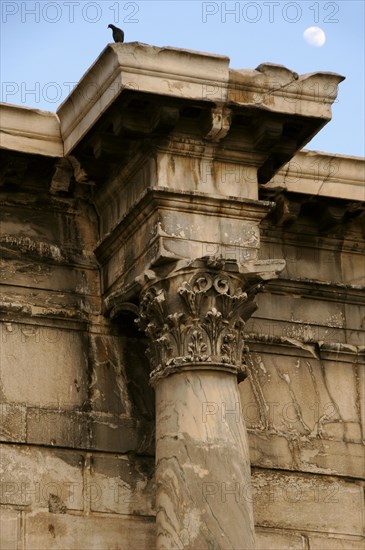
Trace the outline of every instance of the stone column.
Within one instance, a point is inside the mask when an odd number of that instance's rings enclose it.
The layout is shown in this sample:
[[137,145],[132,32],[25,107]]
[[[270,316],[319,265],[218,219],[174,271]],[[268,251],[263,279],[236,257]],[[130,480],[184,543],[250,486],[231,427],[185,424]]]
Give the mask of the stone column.
[[251,549],[255,547],[254,527],[251,498],[249,453],[246,430],[241,411],[237,380],[245,379],[243,334],[245,322],[256,309],[254,298],[262,278],[258,273],[241,274],[235,261],[227,262],[205,258],[180,269],[150,280],[142,291],[139,324],[149,337],[150,343],[148,351],[152,368],[151,380],[156,392],[156,465],[157,549]]

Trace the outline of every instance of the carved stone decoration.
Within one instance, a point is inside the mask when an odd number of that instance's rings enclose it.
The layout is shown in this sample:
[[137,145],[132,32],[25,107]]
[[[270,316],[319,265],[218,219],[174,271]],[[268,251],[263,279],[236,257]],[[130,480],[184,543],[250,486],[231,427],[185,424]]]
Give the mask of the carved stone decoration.
[[155,383],[157,379],[178,371],[195,368],[201,370],[224,370],[237,374],[241,380],[245,377],[244,355],[245,351],[243,330],[246,322],[256,309],[254,298],[261,286],[260,277],[255,278],[251,275],[249,279],[239,272],[238,266],[235,261],[225,262],[205,258],[192,263],[188,268],[173,271],[167,278],[150,282],[142,295],[138,325],[148,335],[150,342],[148,353],[152,369],[150,382]]
[[208,131],[206,134],[205,138],[214,142],[218,142],[226,137],[231,127],[232,119],[232,113],[229,108],[220,106],[212,110],[210,116],[210,126]]
[[50,186],[50,194],[66,193],[69,191],[70,185],[73,175],[73,167],[70,161],[67,157],[65,157],[58,160],[55,165],[55,170]]
[[278,192],[274,198],[276,205],[271,217],[277,226],[287,227],[296,222],[300,213],[300,209],[301,207],[300,203],[290,202],[289,198],[285,194]]

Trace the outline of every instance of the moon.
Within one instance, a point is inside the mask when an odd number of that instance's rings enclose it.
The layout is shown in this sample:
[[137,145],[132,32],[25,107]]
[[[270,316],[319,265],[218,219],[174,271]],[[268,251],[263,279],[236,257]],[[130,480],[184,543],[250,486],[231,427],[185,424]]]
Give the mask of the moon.
[[325,44],[326,38],[325,32],[319,27],[318,27],[313,26],[306,29],[303,34],[305,41],[310,45],[316,47],[321,47]]

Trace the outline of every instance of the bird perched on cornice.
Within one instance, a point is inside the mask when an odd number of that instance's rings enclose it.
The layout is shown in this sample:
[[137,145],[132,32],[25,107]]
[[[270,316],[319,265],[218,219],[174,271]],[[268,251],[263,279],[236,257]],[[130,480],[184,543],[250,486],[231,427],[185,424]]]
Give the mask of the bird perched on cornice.
[[111,24],[110,23],[107,27],[112,29],[113,38],[116,43],[123,43],[124,41],[124,32],[123,30],[118,28]]

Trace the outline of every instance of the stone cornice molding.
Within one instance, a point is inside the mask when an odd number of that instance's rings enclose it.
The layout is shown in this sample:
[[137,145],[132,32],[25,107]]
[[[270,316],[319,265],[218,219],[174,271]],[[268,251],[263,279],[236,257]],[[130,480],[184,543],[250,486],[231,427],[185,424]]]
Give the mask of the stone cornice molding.
[[280,169],[275,175],[263,188],[268,189],[276,189],[281,188],[291,192],[317,196],[330,197],[355,201],[365,201],[365,158],[321,152],[302,150],[295,155],[292,160]]
[[58,110],[65,147],[65,154],[70,154],[118,98],[125,92],[136,95],[174,99],[175,107],[188,103],[211,109],[210,122],[205,134],[205,140],[216,143],[228,136],[235,115],[255,116],[260,118],[259,125],[255,127],[254,143],[258,151],[269,151],[269,156],[261,167],[260,182],[268,181],[279,167],[288,160],[331,119],[331,106],[337,95],[337,88],[343,77],[334,73],[315,73],[308,75],[299,75],[279,65],[262,64],[255,70],[229,70],[229,61],[227,57],[171,48],[160,48],[139,43],[109,44]]
[[283,264],[261,261],[247,265],[240,266],[234,261],[205,257],[183,265],[177,265],[168,273],[164,270],[163,276],[149,271],[142,279],[147,279],[141,294],[140,309],[138,321],[139,327],[144,330],[150,342],[148,353],[152,369],[151,382],[156,383],[160,378],[182,370],[223,370],[237,375],[240,380],[244,378],[243,354],[245,350],[243,330],[245,323],[257,308],[254,298],[262,286],[264,280],[275,276],[283,268]]
[[76,304],[71,302],[76,293],[67,292],[63,292],[63,302],[65,302],[65,296],[68,303],[59,303],[56,295],[51,305],[44,305],[47,299],[47,291],[39,292],[37,296],[31,300],[25,295],[14,289],[9,285],[3,285],[2,296],[0,300],[0,316],[4,321],[25,322],[31,319],[30,324],[36,324],[38,318],[43,325],[48,320],[56,324],[64,320],[64,328],[72,327],[73,322],[84,323],[85,331],[92,314],[89,307],[83,305],[82,299]]
[[364,285],[354,285],[337,282],[329,282],[307,279],[297,279],[291,278],[283,278],[285,277],[269,282],[266,291],[286,295],[290,294],[307,298],[313,299],[347,303],[352,303],[356,305],[365,305]]
[[265,334],[254,333],[250,332],[245,334],[245,340],[249,345],[250,353],[258,352],[264,354],[288,355],[293,357],[312,358],[320,360],[327,360],[336,362],[340,361],[352,364],[365,364],[365,346],[359,346],[336,342],[331,342],[308,340],[299,340],[284,336],[276,336]]
[[62,157],[64,152],[63,147],[63,141],[61,137],[59,118],[55,113],[22,107],[15,105],[0,103],[0,116],[1,120],[0,143],[0,147],[3,149],[13,150],[25,153],[41,155],[51,157]]
[[229,90],[228,98],[234,105],[253,103],[271,111],[284,112],[288,114],[299,113],[299,104],[301,103],[305,111],[313,116],[318,116],[318,110],[315,106],[317,102],[323,105],[323,116],[331,118],[330,106],[337,97],[337,85],[346,78],[334,72],[309,73],[300,75],[281,65],[270,63],[262,63],[255,69],[230,70]]
[[82,251],[77,247],[70,247],[66,250],[58,244],[40,240],[35,238],[21,235],[17,236],[3,232],[0,236],[0,246],[2,259],[11,259],[19,260],[20,258],[51,265],[64,266],[86,270],[89,269],[96,269],[97,265],[93,252]]
[[[110,155],[119,158],[122,149],[126,160],[138,154],[138,147],[129,152],[130,141],[119,134],[121,129],[128,130],[130,121],[126,109],[131,98],[152,99],[161,115],[152,116],[150,128],[151,137],[159,125],[166,130],[166,124],[172,128],[187,105],[206,111],[206,120],[201,124],[202,136],[207,153],[217,160],[237,162],[249,161],[251,166],[258,166],[259,182],[265,183],[287,162],[331,119],[331,106],[337,95],[337,88],[343,77],[334,73],[318,73],[299,75],[280,65],[265,63],[252,70],[230,70],[228,57],[173,48],[150,46],[139,42],[108,45],[55,114],[8,105],[4,105],[1,111],[6,122],[2,136],[2,148],[51,156],[68,155],[80,145],[87,148],[76,153],[83,154],[91,147],[99,165],[98,174],[103,174]],[[326,178],[319,187],[319,192],[338,193]],[[312,178],[307,177],[305,171],[301,184],[313,188]],[[250,143],[242,141],[244,129],[252,139]],[[361,196],[361,188],[352,186],[357,194]],[[220,148],[219,144],[223,139],[226,146]],[[146,136],[147,125],[141,133]],[[111,123],[114,133],[108,132]]]
[[365,346],[357,346],[343,343],[329,342],[319,342],[319,353],[321,359],[335,361],[335,362],[340,361],[348,362],[352,364],[365,364]]
[[123,44],[109,44],[81,80],[76,88],[57,110],[61,120],[61,130],[64,138],[66,152],[70,151],[107,108],[113,103],[123,90],[162,94],[174,97],[198,100],[203,100],[204,89],[210,86],[218,87],[221,91],[219,100],[224,103],[227,93],[228,69],[229,57],[166,47],[162,48],[135,42]]

